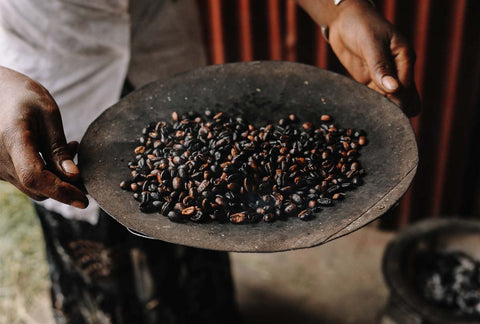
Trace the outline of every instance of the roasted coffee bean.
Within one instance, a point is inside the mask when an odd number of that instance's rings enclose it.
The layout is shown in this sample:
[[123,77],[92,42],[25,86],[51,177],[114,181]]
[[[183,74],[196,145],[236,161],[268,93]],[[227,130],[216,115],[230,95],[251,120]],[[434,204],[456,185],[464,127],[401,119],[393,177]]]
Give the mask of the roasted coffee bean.
[[227,216],[225,210],[221,209],[216,209],[213,214],[210,214],[211,219],[216,220],[220,222],[224,222],[225,221]]
[[191,216],[195,211],[195,207],[191,206],[191,207],[184,208],[182,211],[182,215],[189,216]]
[[190,216],[190,220],[194,221],[195,222],[200,222],[204,220],[205,220],[205,215],[201,210],[197,210]]
[[172,120],[176,122],[177,122],[179,117],[177,112],[172,112]]
[[292,194],[291,197],[292,201],[297,204],[302,204],[303,200],[299,194]]
[[172,210],[173,206],[172,208],[172,203],[170,202],[164,202],[161,208],[161,214],[165,216],[168,216],[168,213]]
[[188,176],[188,171],[186,167],[179,167],[178,170],[178,176],[183,179],[187,178]]
[[138,184],[136,183],[131,183],[130,186],[131,190],[135,192],[139,189],[138,186]]
[[298,213],[297,217],[302,220],[307,220],[312,218],[313,216],[313,214],[311,210],[309,209],[305,209]]
[[225,201],[223,197],[219,196],[215,198],[215,203],[219,206],[223,206],[225,205]]
[[357,176],[355,177],[353,177],[352,180],[352,184],[357,186],[361,186],[363,183],[363,182],[362,178],[361,178]]
[[180,177],[176,177],[174,178],[173,178],[172,182],[172,186],[174,190],[180,190],[182,187],[182,179]]
[[344,199],[344,193],[335,193],[332,197],[333,200],[339,200]]
[[362,146],[366,145],[367,141],[366,142],[366,137],[364,136],[360,136],[358,139],[358,144]]
[[229,218],[232,223],[237,223],[235,224],[243,223],[245,221],[246,217],[246,213],[244,212],[240,212],[238,213],[232,214]]
[[184,218],[180,212],[174,210],[170,210],[172,211],[168,212],[167,216],[169,219],[170,220],[174,222],[181,222],[185,219]]
[[297,207],[294,203],[292,203],[285,206],[284,210],[286,214],[289,214],[293,212]]
[[128,163],[132,179],[121,183],[120,188],[135,192],[135,199],[141,201],[141,210],[147,212],[155,210],[177,221],[198,221],[210,218],[217,221],[254,222],[263,218],[266,223],[289,215],[308,220],[311,213],[321,210],[319,206],[330,206],[333,200],[343,199],[345,191],[362,184],[365,173],[357,159],[360,155],[358,151],[367,141],[364,131],[337,127],[330,115],[321,115],[319,124],[315,125],[310,121],[301,121],[293,113],[282,119],[275,125],[269,124],[259,128],[247,122],[242,117],[230,117],[227,113],[207,110],[204,115],[191,112],[182,114],[172,113],[172,124],[164,121],[151,123],[145,127],[139,140],[140,144],[134,149],[135,161]]
[[124,190],[128,190],[130,188],[131,182],[132,181],[122,181],[120,184],[120,188]]
[[331,120],[331,116],[326,114],[325,115],[321,115],[320,119],[321,119],[322,122],[327,122]]
[[160,210],[162,206],[162,202],[157,200],[153,200],[155,201],[151,201],[153,202],[151,203],[153,208],[156,210],[154,211],[160,211]]
[[327,190],[327,192],[332,194],[336,192],[340,189],[340,186],[338,185],[334,185],[330,187]]
[[340,186],[343,189],[350,189],[352,187],[352,183],[348,182],[342,182]]
[[332,204],[332,199],[324,197],[323,198],[319,198],[317,201],[318,204],[322,206],[331,206]]
[[275,215],[272,213],[267,213],[269,214],[265,214],[263,217],[263,220],[266,222],[273,222],[275,218]]
[[201,193],[209,187],[210,183],[208,180],[205,180],[201,182],[197,188],[197,190],[200,194]]

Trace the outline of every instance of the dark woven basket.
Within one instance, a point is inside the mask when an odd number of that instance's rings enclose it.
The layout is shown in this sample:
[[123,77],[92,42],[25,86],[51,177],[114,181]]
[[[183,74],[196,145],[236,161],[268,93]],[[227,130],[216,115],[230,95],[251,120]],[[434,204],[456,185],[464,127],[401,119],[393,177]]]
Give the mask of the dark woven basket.
[[415,285],[415,276],[418,266],[415,260],[418,253],[431,251],[436,252],[447,252],[460,251],[480,261],[480,222],[449,218],[445,219],[430,220],[418,223],[401,232],[395,239],[390,242],[385,251],[383,262],[383,274],[391,293],[389,303],[385,311],[385,316],[397,323],[480,323],[477,319],[461,316],[455,311],[439,307],[427,301],[419,295]]

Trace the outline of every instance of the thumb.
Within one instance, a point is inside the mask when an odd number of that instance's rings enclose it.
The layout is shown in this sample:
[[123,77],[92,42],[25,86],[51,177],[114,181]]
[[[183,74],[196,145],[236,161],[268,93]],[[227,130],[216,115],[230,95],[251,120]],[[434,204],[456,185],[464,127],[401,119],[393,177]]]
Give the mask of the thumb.
[[49,163],[54,169],[56,174],[62,178],[66,180],[73,181],[77,181],[80,175],[78,167],[75,164],[73,160],[76,152],[77,142],[71,142],[67,145],[64,139],[63,141],[55,143],[51,148],[48,159],[50,163]]
[[393,93],[399,90],[400,86],[395,66],[389,46],[376,41],[374,46],[366,46],[367,50],[365,58],[372,80],[376,85],[386,93]]
[[49,168],[59,177],[67,181],[73,182],[79,180],[80,176],[80,173],[78,168],[73,161],[76,152],[77,142],[70,142],[67,146],[61,118],[58,108],[52,110],[50,113],[44,116],[44,135],[45,135],[42,152]]

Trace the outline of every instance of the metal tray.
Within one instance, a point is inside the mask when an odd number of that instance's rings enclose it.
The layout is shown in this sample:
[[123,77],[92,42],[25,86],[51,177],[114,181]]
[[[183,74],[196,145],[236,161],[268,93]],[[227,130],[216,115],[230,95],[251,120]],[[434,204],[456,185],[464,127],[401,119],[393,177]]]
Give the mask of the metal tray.
[[[260,62],[236,63],[203,67],[174,77],[168,80],[151,83],[127,96],[111,107],[90,125],[80,145],[79,164],[87,190],[106,212],[122,224],[138,233],[149,237],[183,245],[216,250],[252,252],[270,252],[306,248],[322,244],[352,232],[372,221],[383,214],[396,203],[406,190],[414,177],[418,162],[418,152],[414,134],[408,119],[396,105],[372,90],[346,77],[311,66],[290,62],[262,61]],[[176,223],[159,214],[144,214],[139,211],[138,202],[133,199],[130,192],[123,191],[118,187],[121,181],[129,178],[130,171],[125,164],[134,158],[133,152],[142,128],[151,121],[170,120],[172,111],[183,112],[193,110],[202,111],[207,107],[245,116],[250,121],[258,125],[276,121],[287,114],[295,113],[303,120],[317,121],[321,114],[331,114],[340,126],[364,129],[367,133],[369,144],[363,148],[360,160],[366,171],[365,184],[357,189],[347,193],[346,199],[318,213],[312,221],[302,221],[296,218],[270,223],[260,222],[256,224]]]

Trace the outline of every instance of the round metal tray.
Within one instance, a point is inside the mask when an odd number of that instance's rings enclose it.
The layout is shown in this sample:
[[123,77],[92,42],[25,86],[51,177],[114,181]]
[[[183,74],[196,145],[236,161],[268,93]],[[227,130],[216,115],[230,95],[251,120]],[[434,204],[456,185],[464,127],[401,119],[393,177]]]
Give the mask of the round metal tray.
[[[87,190],[105,211],[125,226],[142,235],[174,243],[215,250],[254,252],[269,252],[305,248],[322,244],[349,233],[365,225],[385,213],[404,194],[415,174],[418,161],[418,153],[414,134],[407,118],[396,105],[372,90],[346,77],[311,66],[289,62],[263,61],[209,66],[187,72],[165,81],[157,81],[133,92],[105,111],[88,129],[80,145],[79,164]],[[133,151],[142,128],[150,122],[162,120],[170,121],[171,112],[202,111],[206,108],[244,115],[248,121],[260,126],[277,120],[290,113],[296,113],[301,120],[317,121],[322,114],[330,114],[340,126],[366,130],[369,144],[363,148],[360,160],[366,171],[365,184],[357,189],[347,193],[346,199],[318,213],[312,221],[302,221],[296,218],[270,223],[260,222],[256,224],[184,223],[173,223],[160,214],[144,214],[139,211],[138,202],[133,199],[130,192],[123,191],[118,187],[120,182],[130,177],[127,162],[134,159]]]

